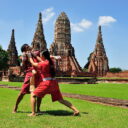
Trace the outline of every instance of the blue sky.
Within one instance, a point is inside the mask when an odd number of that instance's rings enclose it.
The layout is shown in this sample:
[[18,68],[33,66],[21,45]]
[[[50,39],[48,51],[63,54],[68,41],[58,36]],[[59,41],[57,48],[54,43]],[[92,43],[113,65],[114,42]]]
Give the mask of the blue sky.
[[43,13],[43,20],[44,32],[48,47],[49,48],[54,39],[54,23],[59,14],[63,11],[67,14],[70,20],[72,28],[72,39],[71,43],[75,49],[75,55],[82,68],[87,62],[87,58],[94,49],[96,41],[98,29],[98,24],[102,24],[102,31],[104,44],[109,61],[109,67],[119,67],[123,69],[128,69],[128,29],[128,0],[20,0],[22,1],[14,0],[0,0],[0,45],[6,50],[10,41],[11,31],[14,27],[15,31],[15,36],[16,44],[19,54],[21,54],[20,49],[21,45],[25,43],[31,44],[35,30],[38,18],[39,11]]

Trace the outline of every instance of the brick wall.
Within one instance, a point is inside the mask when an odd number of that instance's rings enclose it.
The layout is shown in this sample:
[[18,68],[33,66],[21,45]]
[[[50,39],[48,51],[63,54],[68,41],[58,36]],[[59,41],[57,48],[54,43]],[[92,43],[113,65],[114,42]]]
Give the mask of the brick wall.
[[108,72],[106,76],[104,77],[126,77],[124,78],[128,77],[128,71],[124,71],[119,73],[114,73]]

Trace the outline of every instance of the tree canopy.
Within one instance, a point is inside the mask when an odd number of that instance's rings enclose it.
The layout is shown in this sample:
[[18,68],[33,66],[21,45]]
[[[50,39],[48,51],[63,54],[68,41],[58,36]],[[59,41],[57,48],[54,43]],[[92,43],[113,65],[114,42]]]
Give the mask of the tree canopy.
[[7,68],[8,66],[8,55],[7,51],[3,50],[1,44],[0,47],[0,70],[3,70]]
[[123,71],[121,70],[123,69],[119,68],[113,67],[115,68],[111,68],[110,67],[109,72],[116,73]]

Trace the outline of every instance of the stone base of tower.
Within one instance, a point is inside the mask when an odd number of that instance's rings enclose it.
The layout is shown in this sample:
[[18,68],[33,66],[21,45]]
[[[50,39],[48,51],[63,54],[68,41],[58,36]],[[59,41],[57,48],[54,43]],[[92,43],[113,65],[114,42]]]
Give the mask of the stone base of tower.
[[98,58],[98,57],[93,54],[92,53],[91,58],[88,68],[88,72],[93,73],[97,74],[96,75],[96,76],[101,77],[106,76],[107,73],[109,69],[108,64],[108,63],[107,59]]
[[76,73],[72,72],[74,73],[69,72],[65,72],[57,71],[56,73],[56,77],[96,77],[96,74],[95,73],[83,72],[74,72]]
[[83,72],[76,59],[74,56],[61,56],[61,60],[55,60],[54,62],[56,70],[56,76],[59,77],[94,77],[97,75],[94,73]]
[[58,75],[63,76],[78,76],[76,74],[80,73],[81,72],[82,72],[81,68],[78,63],[74,56],[61,56],[61,60],[55,60],[55,69],[56,67],[57,76],[60,76]]

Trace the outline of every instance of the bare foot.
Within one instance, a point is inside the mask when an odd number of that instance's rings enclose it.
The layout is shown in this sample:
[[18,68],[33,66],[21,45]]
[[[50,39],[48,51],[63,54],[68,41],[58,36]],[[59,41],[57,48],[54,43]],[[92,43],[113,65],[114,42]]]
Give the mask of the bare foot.
[[80,114],[80,112],[78,111],[76,112],[75,113],[74,111],[73,116],[79,116]]
[[37,114],[36,113],[32,113],[27,115],[31,117],[32,116],[37,116]]
[[15,110],[12,111],[13,115],[14,114],[18,112]]
[[17,107],[15,106],[12,112],[13,113],[17,113]]

